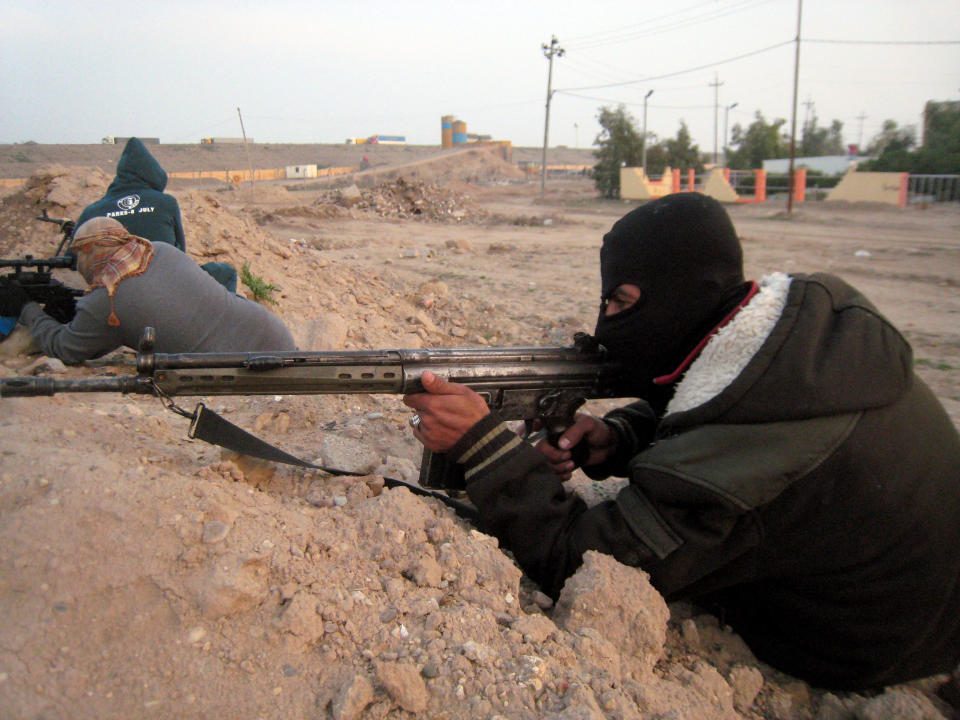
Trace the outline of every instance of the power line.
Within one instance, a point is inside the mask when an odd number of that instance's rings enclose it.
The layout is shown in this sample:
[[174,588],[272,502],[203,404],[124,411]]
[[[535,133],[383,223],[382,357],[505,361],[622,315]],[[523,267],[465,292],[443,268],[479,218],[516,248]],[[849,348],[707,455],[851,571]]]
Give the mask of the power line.
[[[743,0],[733,6],[706,13],[697,17],[684,19],[663,25],[651,26],[656,20],[643,23],[644,29],[637,31],[628,31],[623,34],[612,36],[606,39],[588,42],[578,45],[574,43],[568,43],[573,49],[580,50],[626,42],[681,29],[719,19],[723,17],[745,11],[773,0]],[[672,17],[670,14],[659,19]]]
[[555,93],[566,93],[570,91],[599,89],[629,85],[640,83],[649,83],[650,81],[668,78],[718,66],[763,53],[788,45],[792,44],[795,40],[787,40],[771,46],[722,60],[704,64],[699,66],[669,73],[626,81],[601,85],[557,89]]
[[869,40],[850,40],[828,39],[818,39],[804,38],[801,42],[810,43],[833,44],[847,44],[852,45],[856,44],[871,45],[955,45],[960,44],[960,40],[928,41],[891,41]]
[[649,26],[650,23],[665,19],[688,12],[707,5],[714,5],[716,0],[706,0],[696,5],[641,22],[608,30],[600,31],[577,37],[571,39],[572,44],[594,40],[601,36],[614,34],[622,32],[628,29],[641,26]]
[[[564,92],[564,95],[575,98],[601,102],[627,106],[642,106],[643,102],[628,102],[620,99],[599,97],[569,92]],[[656,110],[692,110],[709,109],[713,107],[713,104],[703,105],[674,105],[650,104],[648,108]],[[554,92],[562,92],[558,90]]]

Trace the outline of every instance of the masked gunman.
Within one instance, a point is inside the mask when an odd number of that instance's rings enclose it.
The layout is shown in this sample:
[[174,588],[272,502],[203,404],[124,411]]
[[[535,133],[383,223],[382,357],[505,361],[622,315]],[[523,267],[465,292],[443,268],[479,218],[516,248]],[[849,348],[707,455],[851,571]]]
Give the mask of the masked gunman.
[[[744,281],[741,246],[727,213],[717,201],[693,192],[655,200],[628,213],[604,236],[601,251],[602,304],[595,334],[613,358],[625,364],[634,402],[599,419],[581,413],[554,448],[542,441],[537,449],[522,441],[468,388],[425,373],[425,392],[404,398],[422,419],[413,433],[426,447],[464,465],[467,493],[479,512],[482,528],[498,537],[529,575],[555,598],[587,549],[608,553],[625,564],[642,568],[668,600],[686,599],[718,614],[742,636],[760,659],[823,688],[865,689],[949,671],[960,661],[960,441],[955,427],[930,389],[914,373],[911,347],[864,296],[836,276],[773,273],[757,282]],[[574,469],[571,448],[588,450],[583,469],[591,478],[628,477],[630,482],[614,499],[589,507],[561,485]]]

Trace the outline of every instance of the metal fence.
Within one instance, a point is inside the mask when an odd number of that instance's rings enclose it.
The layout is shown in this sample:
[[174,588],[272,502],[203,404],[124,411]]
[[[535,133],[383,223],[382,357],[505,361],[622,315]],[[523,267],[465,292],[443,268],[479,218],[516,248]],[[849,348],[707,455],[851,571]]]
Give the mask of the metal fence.
[[907,204],[923,204],[960,202],[960,175],[932,174],[909,174],[908,179]]

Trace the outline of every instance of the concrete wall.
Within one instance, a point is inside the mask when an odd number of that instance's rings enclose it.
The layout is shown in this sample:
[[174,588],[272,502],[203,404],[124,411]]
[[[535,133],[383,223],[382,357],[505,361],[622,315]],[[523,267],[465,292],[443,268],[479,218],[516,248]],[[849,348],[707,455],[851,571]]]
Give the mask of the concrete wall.
[[644,169],[637,167],[626,167],[620,169],[620,195],[622,199],[639,200],[649,200],[658,198],[674,192],[674,186],[671,168],[666,168],[660,181],[656,182],[650,180],[645,174]]
[[895,172],[857,172],[853,167],[830,192],[827,197],[826,201],[877,202],[905,206],[907,198],[907,184],[908,174]]

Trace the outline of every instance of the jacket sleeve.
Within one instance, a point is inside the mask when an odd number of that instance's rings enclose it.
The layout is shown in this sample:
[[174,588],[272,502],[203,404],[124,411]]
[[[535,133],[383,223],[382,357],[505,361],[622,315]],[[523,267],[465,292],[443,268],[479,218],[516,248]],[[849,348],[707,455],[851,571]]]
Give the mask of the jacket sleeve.
[[115,331],[110,328],[104,320],[99,320],[84,301],[86,297],[77,302],[77,312],[73,320],[67,324],[61,323],[45,313],[38,303],[27,303],[21,312],[19,320],[28,327],[34,340],[42,352],[49,357],[54,357],[69,365],[78,365],[86,360],[101,356],[115,349],[121,345]]
[[448,454],[464,466],[468,495],[478,510],[481,529],[498,537],[513,553],[521,567],[552,597],[557,598],[566,578],[580,566],[584,551],[593,549],[612,555],[625,564],[637,566],[654,554],[639,541],[626,522],[616,502],[605,502],[590,508],[576,494],[568,494],[539,451],[520,438],[493,412],[475,425]]
[[593,550],[609,554],[625,565],[638,566],[650,573],[654,585],[664,594],[680,592],[701,580],[718,566],[734,561],[755,545],[755,537],[741,511],[713,498],[703,498],[701,503],[683,504],[673,507],[645,494],[635,482],[623,489],[615,500],[603,501],[589,508],[577,494],[568,494],[540,452],[520,439],[494,412],[475,425],[448,454],[465,468],[467,494],[478,509],[481,530],[495,535],[513,554],[522,568],[551,597],[557,598],[565,580],[579,568],[584,551]]

